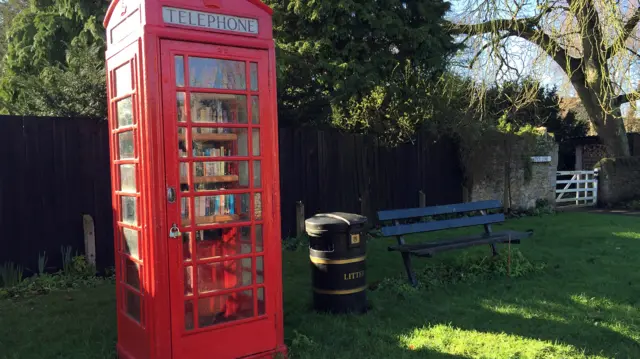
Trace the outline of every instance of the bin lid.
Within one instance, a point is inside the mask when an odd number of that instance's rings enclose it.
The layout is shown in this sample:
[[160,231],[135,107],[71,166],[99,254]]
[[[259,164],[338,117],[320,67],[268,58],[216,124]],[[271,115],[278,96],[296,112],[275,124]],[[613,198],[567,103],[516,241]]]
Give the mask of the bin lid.
[[305,221],[305,227],[307,231],[322,231],[343,232],[347,232],[352,227],[362,225],[367,222],[367,217],[356,214],[339,212],[334,212],[330,213],[324,213],[318,214],[306,220]]

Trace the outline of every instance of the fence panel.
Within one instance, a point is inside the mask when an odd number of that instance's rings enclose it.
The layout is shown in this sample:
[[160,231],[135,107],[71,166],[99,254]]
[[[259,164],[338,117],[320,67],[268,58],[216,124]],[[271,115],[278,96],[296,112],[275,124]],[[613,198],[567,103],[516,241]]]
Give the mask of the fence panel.
[[[112,216],[108,138],[109,130],[105,120],[82,118],[48,118],[0,116],[0,199],[0,264],[9,260],[33,271],[37,270],[38,254],[47,251],[48,267],[61,267],[61,246],[70,246],[81,254],[84,248],[83,215],[91,215],[95,223],[96,261],[100,269],[114,264]],[[376,210],[418,206],[418,191],[426,192],[426,205],[448,204],[462,201],[462,174],[455,142],[446,138],[436,139],[426,135],[419,136],[414,143],[391,148],[382,147],[374,137],[305,128],[283,128],[279,133],[281,185],[282,236],[296,235],[296,201],[304,201],[307,217],[325,211],[345,211],[364,214],[374,221]]]
[[426,205],[434,205],[461,202],[463,177],[456,143],[450,139],[444,138],[436,139],[427,135],[421,135],[415,142],[392,148],[382,147],[374,137],[340,133],[336,131],[321,131],[311,128],[296,129],[286,128],[280,130],[281,207],[283,236],[295,236],[296,202],[303,201],[305,205],[306,217],[325,211],[346,211],[365,215],[374,222],[376,210],[418,206],[418,191],[426,192]]
[[0,246],[0,264],[9,261],[20,264],[29,271],[36,272],[39,254],[46,252],[49,267],[58,268],[62,265],[61,246],[70,246],[81,255],[84,250],[83,214],[91,215],[95,222],[96,234],[96,260],[100,268],[113,265],[113,240],[108,139],[108,128],[105,120],[84,118],[48,118],[0,116],[0,134],[4,149],[0,159]]

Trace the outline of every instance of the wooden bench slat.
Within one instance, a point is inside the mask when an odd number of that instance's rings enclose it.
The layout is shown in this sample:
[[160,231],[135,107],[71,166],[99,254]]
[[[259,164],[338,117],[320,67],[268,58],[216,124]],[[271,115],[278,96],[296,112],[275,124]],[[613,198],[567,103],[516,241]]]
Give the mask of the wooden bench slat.
[[448,240],[444,239],[439,241],[429,242],[417,244],[412,244],[389,246],[387,250],[391,251],[410,252],[418,250],[425,249],[459,243],[471,242],[483,239],[495,239],[498,241],[506,239],[507,243],[510,237],[513,243],[522,239],[532,236],[533,232],[502,231],[500,232],[496,232],[489,234],[483,233],[479,234],[453,238]]
[[383,227],[381,231],[384,236],[399,236],[407,234],[426,232],[465,227],[478,225],[482,225],[496,223],[500,223],[505,221],[504,214],[492,214],[494,215],[479,216],[460,218],[430,222],[407,224],[403,224],[392,226]]
[[497,209],[502,208],[501,201],[489,200],[487,201],[482,201],[447,205],[430,207],[378,211],[378,217],[380,221],[400,219],[404,219],[422,217],[445,214],[459,213],[483,210]]

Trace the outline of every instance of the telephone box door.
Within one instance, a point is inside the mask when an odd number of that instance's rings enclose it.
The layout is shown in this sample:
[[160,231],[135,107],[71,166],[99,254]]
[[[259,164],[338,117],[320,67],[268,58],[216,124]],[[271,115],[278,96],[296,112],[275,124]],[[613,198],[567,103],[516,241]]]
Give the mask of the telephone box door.
[[280,279],[270,275],[269,266],[274,249],[269,247],[275,239],[270,236],[274,223],[271,199],[273,192],[275,160],[267,144],[275,140],[273,119],[270,114],[269,57],[266,51],[163,40],[161,44],[163,68],[162,78],[164,145],[167,189],[168,265],[170,278],[173,357],[194,359],[238,357],[273,350],[276,346],[276,326],[274,301],[269,298],[271,285]]

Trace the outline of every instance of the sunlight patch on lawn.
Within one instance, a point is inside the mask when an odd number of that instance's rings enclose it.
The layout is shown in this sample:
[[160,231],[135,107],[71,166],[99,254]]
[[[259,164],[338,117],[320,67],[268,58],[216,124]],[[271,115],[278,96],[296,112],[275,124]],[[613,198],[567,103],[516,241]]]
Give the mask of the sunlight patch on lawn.
[[571,295],[571,300],[577,305],[581,307],[584,314],[584,320],[593,323],[593,325],[605,327],[638,342],[640,339],[640,324],[634,324],[638,322],[629,319],[638,316],[638,309],[632,305],[626,304],[620,304],[604,297],[593,297],[583,293]]
[[535,304],[535,308],[528,303],[520,305],[521,304],[498,302],[491,300],[483,300],[480,305],[485,309],[496,313],[521,317],[525,319],[543,319],[560,323],[565,323],[569,322],[568,317],[558,314],[565,310],[563,306],[553,303],[538,301]]
[[452,355],[461,356],[467,358],[484,358],[505,359],[509,358],[530,359],[542,358],[549,359],[581,359],[585,358],[596,359],[602,359],[606,357],[600,356],[585,355],[584,351],[570,345],[535,339],[504,333],[492,333],[461,329],[446,325],[439,324],[433,326],[418,328],[407,334],[399,337],[401,345],[409,350],[417,350],[426,349]]
[[616,232],[612,233],[614,236],[619,237],[631,239],[640,239],[640,233],[638,232]]

